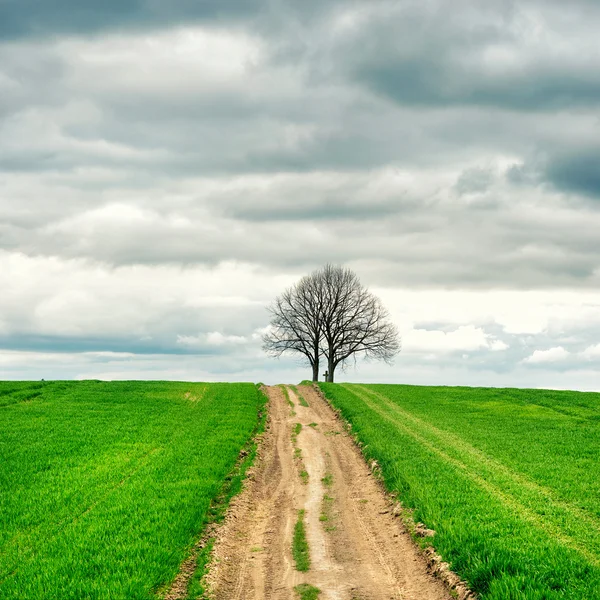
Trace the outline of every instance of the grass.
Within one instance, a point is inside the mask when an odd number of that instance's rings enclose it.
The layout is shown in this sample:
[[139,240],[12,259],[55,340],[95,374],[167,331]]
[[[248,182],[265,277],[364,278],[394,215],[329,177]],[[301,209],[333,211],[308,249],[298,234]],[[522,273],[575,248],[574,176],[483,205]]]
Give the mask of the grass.
[[295,406],[294,402],[290,399],[289,394],[287,387],[283,384],[279,384],[281,385],[277,386],[281,389],[289,406],[293,409]]
[[289,386],[293,389],[298,399],[299,404],[304,407],[309,407],[309,405],[298,389],[296,385],[294,385]]
[[294,589],[297,593],[300,599],[301,600],[317,600],[320,593],[320,590],[314,586],[305,583],[303,584],[297,585]]
[[302,451],[297,445],[297,437],[302,429],[302,423],[296,423],[293,428],[291,436],[292,442],[294,446],[294,459],[301,459],[302,455]]
[[328,523],[329,524],[324,526],[326,532],[331,532],[336,530],[336,526],[332,522],[334,517],[333,514],[333,506],[334,498],[326,494],[324,494],[322,502],[321,513],[319,517],[319,520],[324,523]]
[[366,458],[377,460],[387,487],[396,493],[406,507],[414,510],[414,518],[436,532],[431,542],[437,550],[468,583],[482,600],[551,600],[600,598],[600,437],[600,394],[588,393],[506,389],[425,387],[383,385],[321,384],[324,393],[352,425],[352,430],[362,443]]
[[326,473],[324,477],[321,480],[323,484],[327,487],[331,487],[333,484],[333,475],[330,473]]
[[292,546],[292,553],[295,563],[297,571],[304,572],[308,571],[310,568],[309,546],[306,538],[306,534],[304,520],[305,510],[299,510],[298,512],[297,521],[295,525]]
[[297,445],[297,438],[302,429],[302,423],[295,423],[292,429],[291,439],[294,447],[294,458],[298,461],[299,475],[303,484],[308,484],[309,475],[304,466],[302,460],[302,450]]
[[239,489],[248,463],[237,459],[246,444],[247,454],[253,453],[248,441],[257,430],[264,397],[253,384],[211,384],[151,382],[84,382],[0,382],[0,597],[4,600],[50,598],[72,599],[157,598],[168,587],[209,521],[219,520],[228,499]]

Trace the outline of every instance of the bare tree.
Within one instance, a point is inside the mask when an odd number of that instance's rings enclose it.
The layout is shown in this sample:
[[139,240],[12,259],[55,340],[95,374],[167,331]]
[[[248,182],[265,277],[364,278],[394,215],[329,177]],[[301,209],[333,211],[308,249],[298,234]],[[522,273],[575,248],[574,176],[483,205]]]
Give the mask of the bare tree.
[[321,330],[320,321],[320,314],[322,310],[322,293],[318,280],[311,276],[305,276],[295,285],[276,298],[273,304],[268,309],[271,315],[271,320],[269,330],[263,337],[263,349],[272,356],[278,357],[287,352],[297,353],[303,356],[312,368],[312,381],[318,381],[319,367]]
[[367,358],[381,359],[389,363],[400,349],[400,339],[396,328],[389,320],[389,316],[379,299],[363,287],[355,273],[339,266],[328,265],[301,279],[299,283],[282,294],[269,309],[272,315],[270,331],[263,338],[265,350],[271,355],[278,356],[289,351],[302,354],[312,367],[314,381],[318,380],[319,358],[322,354],[327,359],[327,381],[333,382],[336,368],[361,355]]

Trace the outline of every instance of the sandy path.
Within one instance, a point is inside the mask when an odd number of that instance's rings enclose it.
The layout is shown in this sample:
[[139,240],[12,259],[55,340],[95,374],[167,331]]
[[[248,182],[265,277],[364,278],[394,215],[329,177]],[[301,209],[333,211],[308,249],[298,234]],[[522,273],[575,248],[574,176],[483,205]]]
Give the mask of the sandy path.
[[[270,424],[263,438],[257,463],[243,491],[234,501],[216,542],[209,581],[214,600],[291,600],[297,598],[293,588],[301,582],[318,586],[323,600],[449,600],[451,596],[437,579],[427,573],[425,563],[398,519],[391,514],[389,502],[373,478],[362,457],[341,426],[330,407],[309,387],[300,387],[299,391],[310,405],[303,408],[292,390],[287,388],[294,407],[289,406],[280,388],[272,387],[268,389],[270,401]],[[306,532],[311,554],[311,569],[306,573],[296,572],[291,552],[293,530],[299,509],[305,509]],[[297,422],[303,425],[295,443],[301,454],[299,459],[292,440],[292,428]],[[308,481],[304,483],[299,474],[304,468],[308,473]]]

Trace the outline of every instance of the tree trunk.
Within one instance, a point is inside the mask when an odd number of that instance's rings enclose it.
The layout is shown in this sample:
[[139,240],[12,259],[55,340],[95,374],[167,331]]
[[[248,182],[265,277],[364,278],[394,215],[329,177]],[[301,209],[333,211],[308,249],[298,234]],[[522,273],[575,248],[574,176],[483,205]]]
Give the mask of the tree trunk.
[[319,376],[319,363],[318,361],[312,364],[312,381],[314,382],[318,382]]
[[332,383],[334,382],[334,373],[336,366],[334,362],[330,360],[328,362],[328,381]]

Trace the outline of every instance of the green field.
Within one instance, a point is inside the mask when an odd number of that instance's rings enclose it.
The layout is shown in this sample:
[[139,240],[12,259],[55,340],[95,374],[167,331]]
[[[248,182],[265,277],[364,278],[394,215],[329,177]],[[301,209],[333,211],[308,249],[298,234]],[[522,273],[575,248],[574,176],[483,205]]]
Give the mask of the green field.
[[431,544],[484,600],[552,600],[557,599],[584,600],[600,599],[600,394],[535,390],[403,386],[395,385],[320,384],[324,393],[352,425],[352,430],[364,445],[364,455],[379,462],[387,488],[397,492],[404,505],[414,510],[414,518],[436,532]]
[[1,600],[135,599],[160,598],[215,510],[210,500],[234,492],[241,475],[230,481],[240,453],[260,424],[259,415],[265,399],[256,385],[149,382],[0,382],[0,596]]

